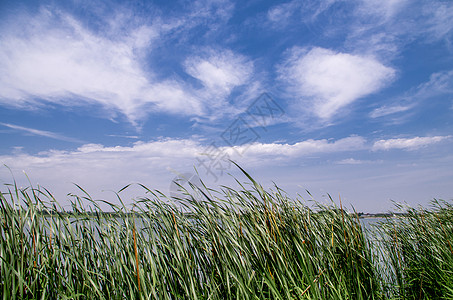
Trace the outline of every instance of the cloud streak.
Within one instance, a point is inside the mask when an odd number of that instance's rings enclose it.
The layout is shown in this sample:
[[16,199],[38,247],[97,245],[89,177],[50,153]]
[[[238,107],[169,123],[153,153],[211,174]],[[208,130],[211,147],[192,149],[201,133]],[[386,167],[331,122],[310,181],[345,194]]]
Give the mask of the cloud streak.
[[420,148],[428,146],[451,138],[451,136],[435,136],[431,137],[421,137],[405,138],[401,138],[382,140],[376,141],[373,145],[372,149],[376,151],[379,150],[389,150],[393,149],[412,150],[416,150]]
[[19,131],[27,133],[32,135],[45,137],[53,139],[58,140],[75,143],[84,143],[84,141],[77,139],[64,136],[53,132],[35,129],[21,126],[7,123],[0,122],[0,125]]
[[396,105],[394,106],[383,106],[375,109],[370,113],[370,117],[373,118],[377,118],[381,117],[398,113],[407,111],[413,107],[409,106]]
[[393,118],[396,114],[399,118],[394,119],[397,123],[406,122],[408,118],[413,112],[415,108],[420,108],[424,101],[431,101],[439,99],[445,101],[440,97],[451,96],[453,95],[453,70],[437,72],[430,75],[428,80],[395,99],[393,98],[386,101],[389,104],[385,104],[375,109],[368,114],[373,119],[390,116]]

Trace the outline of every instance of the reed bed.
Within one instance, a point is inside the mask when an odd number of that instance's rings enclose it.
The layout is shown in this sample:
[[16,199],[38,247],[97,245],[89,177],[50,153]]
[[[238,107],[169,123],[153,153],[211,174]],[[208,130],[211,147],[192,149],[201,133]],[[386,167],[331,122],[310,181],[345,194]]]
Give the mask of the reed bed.
[[[408,207],[403,209],[408,213],[403,217],[388,219],[380,224],[378,232],[384,242],[382,244],[387,262],[387,289],[395,298],[402,299],[453,299],[453,251],[452,247],[453,237],[453,206],[447,201],[432,200],[430,209]],[[400,204],[396,206],[403,208]]]
[[[94,200],[80,187],[82,196],[73,195],[71,214],[64,211],[48,190],[30,188],[20,189],[13,183],[0,197],[1,205],[0,288],[3,299],[304,299],[379,299],[412,297],[413,291],[419,292],[416,277],[420,268],[429,267],[423,274],[422,295],[451,295],[453,254],[448,247],[452,241],[451,206],[443,207],[434,213],[425,212],[422,216],[414,211],[411,217],[427,226],[408,227],[412,221],[395,223],[392,219],[382,225],[381,232],[387,239],[383,247],[391,253],[388,264],[394,271],[385,273],[373,254],[371,241],[367,239],[356,214],[350,214],[334,204],[326,206],[315,202],[310,207],[296,199],[290,199],[279,187],[266,191],[244,171],[249,183],[243,184],[238,181],[239,189],[222,186],[217,190],[193,186],[180,198],[170,198],[161,193],[142,186],[147,196],[136,200],[132,207],[126,207],[117,193],[119,205]],[[107,213],[100,208],[100,203],[109,205],[111,213]],[[411,236],[405,235],[406,230],[416,230]],[[440,244],[434,246],[429,244],[433,239]],[[422,235],[423,229],[430,233]]]

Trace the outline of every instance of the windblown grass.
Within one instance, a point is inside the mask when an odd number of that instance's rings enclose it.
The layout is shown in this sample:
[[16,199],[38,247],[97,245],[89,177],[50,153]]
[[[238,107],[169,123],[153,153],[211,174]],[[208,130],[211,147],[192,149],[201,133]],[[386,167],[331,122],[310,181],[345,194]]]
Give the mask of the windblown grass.
[[453,299],[453,251],[452,247],[453,237],[453,207],[449,202],[433,200],[431,210],[408,208],[406,217],[397,219],[389,219],[383,223],[380,229],[380,235],[385,240],[383,244],[388,261],[388,271],[390,275],[388,285],[395,298],[404,299]]
[[[244,171],[250,183],[237,189],[222,186],[218,192],[205,186],[195,187],[183,197],[171,199],[142,185],[149,197],[139,199],[134,203],[132,213],[123,205],[119,206],[107,203],[115,214],[104,213],[98,203],[81,189],[83,196],[73,196],[72,214],[65,213],[47,190],[30,188],[20,189],[15,185],[10,185],[8,191],[0,195],[1,238],[0,287],[3,299],[280,299],[385,299],[389,297],[405,297],[418,290],[416,271],[426,266],[420,285],[424,296],[434,292],[430,288],[446,287],[438,293],[451,293],[452,281],[452,254],[447,246],[452,242],[451,206],[443,208],[433,213],[412,213],[410,217],[427,225],[410,227],[412,221],[393,224],[391,220],[385,224],[381,233],[390,236],[387,240],[394,270],[389,281],[384,281],[380,267],[376,267],[370,244],[356,215],[346,213],[334,205],[309,207],[297,200],[289,199],[282,190],[266,191]],[[418,242],[403,232],[407,230],[419,230],[412,233]],[[442,245],[429,245],[433,240]],[[447,258],[441,264],[439,258]],[[119,193],[118,200],[123,203]]]

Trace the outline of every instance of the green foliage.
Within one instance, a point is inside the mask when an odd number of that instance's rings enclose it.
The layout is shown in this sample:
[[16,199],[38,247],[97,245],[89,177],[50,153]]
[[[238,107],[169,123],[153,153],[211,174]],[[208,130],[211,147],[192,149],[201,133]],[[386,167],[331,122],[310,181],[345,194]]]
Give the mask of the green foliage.
[[388,288],[394,291],[395,297],[403,299],[453,299],[453,251],[452,247],[453,237],[453,207],[449,202],[433,200],[431,210],[409,208],[405,218],[389,219],[381,225],[380,233],[384,241],[383,246],[388,256],[391,274]]
[[30,188],[20,189],[15,185],[8,186],[8,191],[0,195],[1,239],[0,288],[2,299],[309,299],[384,299],[395,297],[409,299],[423,297],[430,298],[452,295],[452,254],[449,249],[453,228],[451,221],[452,207],[440,207],[434,213],[413,211],[407,222],[394,223],[390,218],[383,226],[381,232],[387,242],[383,246],[388,252],[390,270],[385,270],[372,253],[373,246],[365,234],[357,215],[346,214],[341,207],[317,205],[314,209],[292,199],[277,187],[272,191],[266,191],[244,171],[251,182],[237,190],[222,186],[219,192],[203,186],[195,187],[182,198],[171,198],[142,186],[149,196],[136,200],[132,214],[124,205],[118,206],[101,201],[110,206],[112,213],[102,212],[99,201],[95,201],[82,189],[83,196],[73,195],[72,213],[64,212],[48,191]]

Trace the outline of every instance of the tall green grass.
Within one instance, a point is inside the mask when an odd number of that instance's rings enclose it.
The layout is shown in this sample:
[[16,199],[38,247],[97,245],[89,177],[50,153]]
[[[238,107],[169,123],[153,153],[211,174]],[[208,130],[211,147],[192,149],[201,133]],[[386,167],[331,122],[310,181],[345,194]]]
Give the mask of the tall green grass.
[[385,242],[382,244],[386,255],[388,265],[387,270],[389,274],[388,286],[395,298],[404,299],[453,299],[453,251],[452,247],[453,237],[453,207],[449,202],[433,200],[429,210],[422,208],[407,208],[407,217],[390,219],[382,223],[379,232]]
[[[411,222],[393,223],[389,220],[381,231],[388,243],[383,246],[389,248],[393,271],[384,281],[382,266],[373,255],[371,242],[366,237],[357,216],[345,213],[341,206],[316,204],[308,206],[296,199],[291,199],[277,186],[271,191],[265,190],[244,171],[249,183],[243,184],[238,181],[239,190],[224,186],[216,190],[193,186],[180,198],[168,198],[163,194],[142,186],[148,197],[138,199],[132,207],[126,207],[117,193],[119,205],[94,200],[80,188],[82,196],[72,195],[72,214],[65,213],[50,193],[46,189],[19,188],[14,184],[0,195],[1,239],[0,253],[1,291],[3,299],[305,299],[386,299],[392,297],[410,297],[418,287],[415,279],[420,268],[428,267],[420,284],[423,295],[451,294],[452,282],[452,254],[446,245],[428,246],[431,240],[452,242],[451,206],[445,207],[433,213],[419,214],[415,212],[410,217],[424,222],[429,227],[416,227],[420,239],[429,249],[424,248],[403,232]],[[101,203],[109,206],[114,213],[105,213],[100,207]],[[422,266],[412,264],[419,260],[418,254],[424,256]],[[431,251],[432,259],[418,251]],[[449,258],[438,264],[440,257]],[[429,235],[423,235],[421,230],[429,231]],[[432,263],[437,269],[429,269]]]

